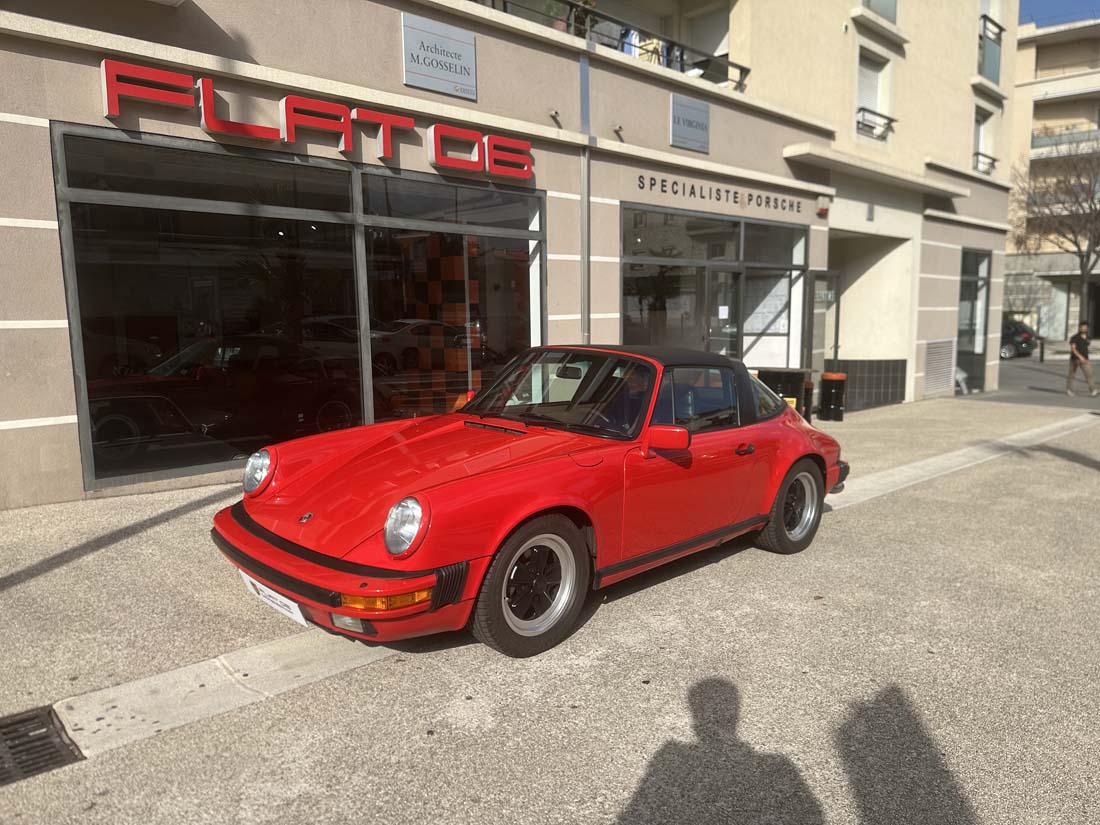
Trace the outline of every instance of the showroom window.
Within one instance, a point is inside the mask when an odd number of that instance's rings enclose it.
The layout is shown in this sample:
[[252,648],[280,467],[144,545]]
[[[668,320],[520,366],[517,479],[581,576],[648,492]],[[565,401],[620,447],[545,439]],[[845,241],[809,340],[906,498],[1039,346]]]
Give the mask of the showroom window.
[[647,344],[701,349],[743,359],[756,366],[787,366],[800,347],[790,339],[799,333],[798,324],[791,321],[793,299],[807,262],[807,232],[804,227],[724,218],[718,216],[624,205],[622,217],[622,339],[625,344]]
[[238,466],[249,453],[267,444],[389,418],[452,410],[519,351],[541,341],[542,197],[490,185],[441,183],[441,178],[299,156],[60,124],[53,126],[66,276],[69,291],[85,481],[90,488]]

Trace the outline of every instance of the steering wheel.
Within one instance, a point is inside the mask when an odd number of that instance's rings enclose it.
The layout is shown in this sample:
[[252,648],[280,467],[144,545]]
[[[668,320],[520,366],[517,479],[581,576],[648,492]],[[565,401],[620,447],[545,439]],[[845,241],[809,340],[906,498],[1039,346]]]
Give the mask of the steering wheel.
[[629,429],[629,425],[615,421],[601,411],[595,410],[592,414],[593,421],[600,423],[609,429],[617,431],[625,431]]

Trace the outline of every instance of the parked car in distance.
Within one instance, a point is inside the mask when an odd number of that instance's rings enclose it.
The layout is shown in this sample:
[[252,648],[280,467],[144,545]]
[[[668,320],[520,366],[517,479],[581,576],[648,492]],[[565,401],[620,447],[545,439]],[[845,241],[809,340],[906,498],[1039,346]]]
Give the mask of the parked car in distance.
[[251,455],[245,468],[244,499],[216,514],[211,537],[242,575],[249,590],[289,618],[363,640],[384,642],[469,627],[478,639],[509,656],[534,656],[566,638],[577,623],[587,592],[750,532],[766,550],[795,554],[810,545],[818,528],[826,492],[841,489],[849,470],[835,439],[810,425],[736,361],[711,353],[656,348],[553,346],[527,349],[461,410],[449,414],[386,422],[271,445]]
[[1000,359],[1009,359],[1024,355],[1029,355],[1038,347],[1039,337],[1033,329],[1021,321],[1005,319],[1002,325],[1002,332],[1000,348]]

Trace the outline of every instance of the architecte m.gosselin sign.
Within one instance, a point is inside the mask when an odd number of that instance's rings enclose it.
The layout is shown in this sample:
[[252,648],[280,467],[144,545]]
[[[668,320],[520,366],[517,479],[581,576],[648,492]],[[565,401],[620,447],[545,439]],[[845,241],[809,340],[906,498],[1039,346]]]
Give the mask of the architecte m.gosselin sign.
[[402,16],[404,84],[477,101],[476,46],[474,35],[466,30],[403,12]]

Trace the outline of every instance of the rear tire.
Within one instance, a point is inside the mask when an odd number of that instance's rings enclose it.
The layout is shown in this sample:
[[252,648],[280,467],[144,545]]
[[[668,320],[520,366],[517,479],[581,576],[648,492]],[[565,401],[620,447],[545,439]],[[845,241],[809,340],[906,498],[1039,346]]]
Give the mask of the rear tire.
[[522,658],[536,655],[558,644],[572,632],[583,607],[590,583],[591,571],[590,560],[581,531],[568,517],[555,514],[537,518],[520,527],[504,543],[494,558],[482,582],[471,619],[471,630],[479,641],[508,656]]
[[767,526],[757,535],[757,545],[771,552],[782,554],[792,554],[800,552],[811,544],[819,526],[824,502],[824,480],[817,464],[810,459],[801,459],[792,466],[780,486],[774,501]]

